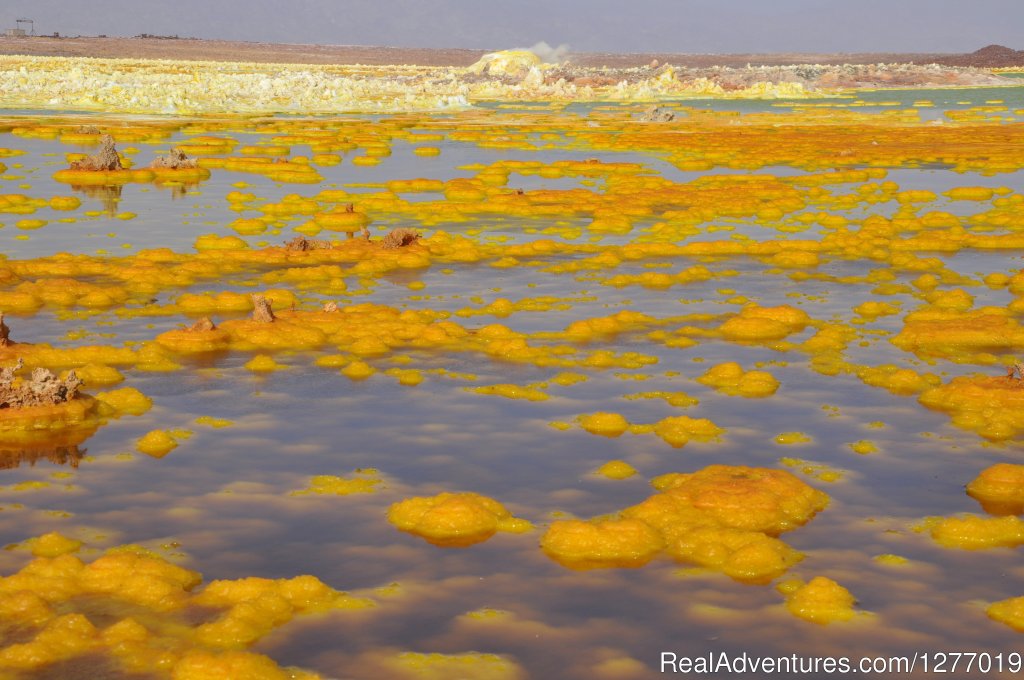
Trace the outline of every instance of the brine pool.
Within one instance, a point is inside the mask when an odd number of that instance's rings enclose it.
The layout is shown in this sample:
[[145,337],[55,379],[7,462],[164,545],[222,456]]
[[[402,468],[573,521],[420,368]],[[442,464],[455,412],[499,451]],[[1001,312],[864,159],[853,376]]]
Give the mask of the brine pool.
[[[990,604],[1024,595],[1017,524],[990,540],[966,534],[956,546],[936,541],[938,518],[989,514],[964,488],[991,465],[1023,463],[1012,400],[928,408],[918,398],[960,377],[1002,376],[1024,348],[1017,274],[1024,245],[1024,87],[865,93],[849,98],[786,102],[666,102],[678,117],[666,124],[636,122],[643,105],[526,105],[512,102],[442,114],[187,119],[18,110],[1,115],[0,304],[13,341],[57,348],[26,363],[84,372],[86,394],[130,386],[153,401],[146,413],[108,419],[83,441],[4,441],[0,468],[0,576],[10,577],[32,561],[29,539],[55,532],[83,543],[76,556],[88,565],[114,546],[136,545],[134,555],[201,573],[203,581],[309,576],[368,605],[264,616],[257,633],[218,643],[195,632],[219,605],[143,606],[114,587],[58,597],[62,579],[0,581],[0,596],[31,590],[53,609],[39,620],[0,607],[0,678],[286,676],[294,666],[327,678],[648,678],[659,673],[662,653],[883,657],[947,650],[1008,655],[1020,649],[1020,632],[987,614]],[[824,509],[769,534],[803,556],[760,578],[733,578],[710,556],[597,552],[575,562],[540,547],[554,525],[574,520],[609,521],[658,492],[649,481],[670,473],[695,473],[716,465],[782,470],[829,497]],[[448,492],[470,492],[493,498],[533,526],[460,547],[437,545],[388,523],[392,504]],[[179,145],[211,172],[205,180],[77,184],[53,179],[72,154],[91,154],[102,131],[137,168]],[[286,326],[271,341],[232,340],[207,352],[186,352],[154,339],[206,316],[218,325],[249,316],[248,294],[267,291]],[[857,600],[829,621],[796,617],[777,586],[817,578],[834,580]],[[417,229],[423,238],[393,252],[320,226],[350,203],[367,218],[374,241],[396,226]],[[442,342],[421,342],[415,332],[374,336],[374,323],[411,309],[423,325],[447,320],[462,329]],[[220,660],[246,649],[274,660],[256,670],[186,672],[173,664],[197,648]],[[167,653],[161,666],[129,661],[107,627],[131,617],[149,631],[138,645]],[[373,317],[324,328],[323,337],[303,345],[292,334],[330,301]],[[729,363],[774,377],[777,389],[731,390],[705,378],[710,369]],[[53,651],[39,631],[70,612],[90,622],[79,646]],[[324,475],[377,481],[348,493],[300,493]],[[137,442],[155,429],[172,433],[174,450],[142,453]],[[298,235],[337,242],[332,250],[284,251],[281,245]],[[608,461],[625,462],[637,472],[621,480],[596,473]],[[729,332],[734,319],[769,319],[768,330]],[[657,422],[687,416],[674,437]],[[11,650],[36,640],[35,662]],[[691,429],[699,418],[718,427],[709,437]],[[9,367],[21,351],[12,344],[0,358]],[[942,339],[961,326],[976,334]]]

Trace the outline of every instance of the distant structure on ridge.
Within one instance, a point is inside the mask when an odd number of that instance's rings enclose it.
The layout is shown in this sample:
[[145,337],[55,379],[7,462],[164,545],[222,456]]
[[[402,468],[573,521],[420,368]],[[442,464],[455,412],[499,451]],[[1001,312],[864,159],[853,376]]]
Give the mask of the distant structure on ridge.
[[[35,36],[34,23],[33,19],[23,18],[19,18],[15,20],[18,27],[6,29],[4,33],[6,37],[24,37],[28,35]],[[30,28],[29,32],[20,26],[23,24],[28,24]]]

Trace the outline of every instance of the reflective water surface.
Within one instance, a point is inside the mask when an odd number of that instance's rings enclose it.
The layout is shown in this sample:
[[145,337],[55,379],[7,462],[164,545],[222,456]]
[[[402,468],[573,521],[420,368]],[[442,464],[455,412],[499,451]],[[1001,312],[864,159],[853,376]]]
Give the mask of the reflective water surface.
[[[998,377],[1022,348],[1010,340],[998,347],[921,350],[892,344],[914,310],[967,312],[997,306],[1016,319],[1018,293],[984,277],[1018,272],[1023,244],[984,245],[964,238],[1018,234],[1024,174],[960,144],[971,128],[1004,130],[1009,146],[1020,141],[1024,88],[871,93],[813,102],[687,102],[667,128],[633,122],[638,106],[506,108],[433,116],[189,120],[20,112],[0,119],[0,147],[24,153],[5,156],[0,195],[78,197],[79,207],[0,210],[0,248],[15,274],[3,280],[0,298],[12,339],[22,343],[135,348],[208,314],[217,324],[247,316],[247,310],[189,311],[181,295],[289,288],[298,314],[317,311],[327,301],[444,313],[473,334],[494,323],[528,335],[531,346],[569,345],[575,365],[559,365],[452,346],[399,346],[365,354],[333,341],[297,350],[286,335],[278,348],[167,355],[167,371],[122,363],[123,384],[84,388],[87,393],[132,386],[154,401],[146,414],[111,419],[82,442],[0,446],[0,546],[0,575],[11,575],[33,559],[20,543],[53,531],[85,542],[78,554],[87,563],[112,546],[135,543],[202,575],[204,580],[313,575],[332,588],[373,599],[376,607],[300,615],[256,641],[252,650],[327,678],[452,677],[392,665],[400,652],[500,654],[509,664],[466,666],[465,677],[644,678],[656,675],[661,652],[885,656],[928,650],[1015,651],[1019,632],[985,615],[990,603],[1024,594],[1024,573],[1014,546],[971,551],[941,547],[922,526],[926,518],[985,512],[963,487],[994,462],[1021,463],[1019,437],[983,437],[917,402],[920,390],[899,394],[861,379],[862,369],[890,365],[936,376],[935,384],[975,373]],[[746,583],[660,555],[643,567],[572,570],[549,558],[538,546],[552,521],[614,514],[653,495],[650,479],[716,464],[787,469],[831,498],[827,509],[781,538],[805,558],[769,584]],[[323,262],[240,261],[195,255],[200,235],[235,236],[254,252],[292,239],[326,203],[297,211],[266,206],[313,198],[334,189],[370,217],[374,240],[395,226],[415,227],[428,245],[440,230],[490,250],[471,258],[436,254],[423,265],[376,270],[342,262],[343,288],[329,279],[278,276],[284,268],[321,266]],[[37,131],[88,125],[108,129],[138,168],[171,147],[207,135],[236,141],[235,149],[198,158],[241,157],[241,147],[284,146],[264,157],[305,157],[321,179],[306,184],[212,165],[205,181],[72,186],[52,179],[71,153],[92,153],[94,147]],[[386,515],[393,502],[467,490],[494,498],[535,527],[527,533],[503,533],[467,548],[442,548],[392,527]],[[832,243],[814,259],[787,261],[771,252],[657,252],[578,266],[619,245],[825,241],[844,229],[855,232],[872,216],[919,220],[938,210],[951,216],[866,246]],[[507,212],[473,207],[445,190],[405,191],[392,180],[480,178],[488,166],[513,161],[540,164],[489,185],[528,196],[550,191],[552,209]],[[853,593],[858,616],[822,626],[791,615],[775,584],[825,575]],[[680,415],[709,419],[726,431],[719,438],[675,447],[642,427],[611,438],[581,428],[579,415],[614,412],[637,426]],[[813,321],[779,339],[739,341],[715,330],[749,304],[799,308]],[[766,398],[733,397],[696,380],[724,361],[771,372],[780,388]],[[0,668],[14,678],[163,676],[159,670],[133,675],[100,648],[77,660],[32,669]],[[193,267],[194,277],[145,285],[112,272],[141,251],[157,247],[183,254],[166,271]],[[771,145],[772,130],[817,125],[843,136],[849,155],[826,136],[803,141],[829,151],[808,166]],[[35,288],[37,303],[11,307],[27,283],[69,289],[66,279],[116,290],[113,305],[66,301]],[[374,493],[296,495],[317,475],[352,476],[369,467],[383,480]],[[872,138],[927,133],[960,129],[942,148],[897,147],[889,160],[870,157]],[[781,188],[759,208],[724,208],[746,191],[735,177],[766,178],[794,192],[795,204],[781,205]],[[563,334],[570,324],[631,309],[654,318],[604,333]],[[155,429],[178,431],[178,446],[159,458],[138,452],[138,438]],[[547,400],[510,399],[465,389],[503,383],[540,386]],[[834,354],[804,344],[829,323],[851,334]],[[339,353],[377,369],[367,380],[353,380],[322,359]],[[52,264],[55,253],[88,254],[99,267],[63,274]],[[558,161],[639,164],[623,173],[558,170]],[[127,614],[115,602],[82,609],[99,629]],[[585,357],[598,350],[653,357],[638,363],[587,364]],[[307,135],[323,130],[346,137],[353,147],[317,151]],[[618,481],[594,473],[609,460],[625,460],[640,473]],[[840,169],[875,173],[823,184],[801,183],[801,178]],[[708,274],[666,284],[643,276],[704,266]],[[636,393],[682,391],[700,402],[684,408]],[[894,241],[939,232],[953,246],[893,246]],[[983,200],[959,200],[943,194],[961,186],[996,189]],[[730,136],[718,146],[693,136],[739,130],[757,143]],[[265,373],[245,366],[258,354],[270,354],[280,367]],[[871,300],[891,304],[894,313],[862,314],[853,308]],[[231,229],[237,219],[265,219],[261,234]],[[696,190],[709,176],[728,185],[706,199]],[[598,206],[571,207],[584,193],[615,198]],[[351,161],[383,146],[390,151],[374,166]],[[502,251],[542,240],[568,245],[551,249]],[[396,369],[420,371],[421,383],[401,385]],[[628,217],[626,227],[595,228],[617,212]],[[581,373],[584,382],[551,382],[560,372]],[[695,340],[673,347],[658,330]],[[788,431],[808,435],[786,445],[775,438]],[[323,231],[310,238],[347,240],[346,234]],[[886,553],[906,557],[905,564],[875,560]],[[412,152],[426,144],[440,149],[436,157]],[[866,455],[850,447],[863,440],[874,444]],[[230,201],[230,191],[253,194],[249,201]],[[915,201],[896,192],[934,191]],[[21,637],[0,627],[0,643]],[[977,216],[1003,210],[1003,222]],[[678,141],[659,139],[678,125]],[[634,148],[614,143],[634,134]],[[944,114],[971,110],[970,120]]]

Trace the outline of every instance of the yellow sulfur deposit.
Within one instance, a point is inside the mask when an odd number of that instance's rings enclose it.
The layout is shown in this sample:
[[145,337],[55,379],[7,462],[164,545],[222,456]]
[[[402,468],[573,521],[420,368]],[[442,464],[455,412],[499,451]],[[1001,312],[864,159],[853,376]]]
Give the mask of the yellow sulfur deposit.
[[843,476],[843,471],[831,468],[827,465],[814,463],[802,459],[787,457],[779,458],[779,463],[792,469],[797,470],[803,474],[811,476],[821,481],[832,483],[840,480]]
[[913,370],[892,365],[883,365],[875,367],[863,367],[857,371],[857,375],[865,384],[886,389],[896,395],[904,396],[918,394],[941,384],[941,379],[933,374],[921,374]]
[[690,440],[709,441],[717,439],[725,431],[708,419],[697,419],[686,416],[671,416],[654,423],[653,428],[654,433],[675,448],[684,447]]
[[879,450],[876,444],[868,440],[858,440],[857,442],[853,442],[848,445],[853,452],[862,455],[877,453]]
[[773,440],[776,444],[785,445],[799,445],[809,443],[813,440],[811,437],[805,433],[801,432],[784,432],[775,436]]
[[69,538],[56,532],[52,532],[47,534],[29,539],[25,543],[25,545],[35,557],[55,558],[61,555],[77,552],[82,547],[82,542],[78,540]]
[[580,417],[579,421],[582,428],[591,433],[613,438],[622,435],[629,427],[629,422],[620,414],[616,413],[598,412],[599,413],[588,414]]
[[[312,680],[318,676],[300,671],[293,674],[262,655],[243,650],[297,616],[311,612],[367,608],[374,603],[333,590],[312,576],[276,580],[257,578],[212,582],[200,591],[201,576],[134,545],[109,550],[88,564],[72,554],[81,544],[53,533],[28,541],[37,557],[16,573],[0,578],[0,635],[5,636],[0,651],[0,673],[37,672],[54,664],[103,655],[123,674],[150,673],[158,669],[175,678],[239,677],[273,680],[296,677]],[[203,607],[212,614],[199,621],[187,613]],[[22,631],[13,639],[7,636],[14,631]]]
[[620,480],[629,478],[637,474],[637,470],[627,462],[619,460],[612,460],[602,465],[596,470],[596,474],[603,476],[610,479]]
[[431,497],[414,497],[393,504],[388,511],[387,520],[399,529],[419,536],[431,543],[443,547],[466,547],[486,540],[499,531],[518,533],[530,531],[533,527],[528,521],[514,517],[499,501],[474,493],[446,493]]
[[124,381],[124,376],[117,368],[100,364],[93,363],[76,368],[76,373],[88,387],[99,387],[113,385]]
[[1024,632],[1024,597],[1017,597],[993,603],[987,607],[986,613],[989,618],[1007,625],[1018,631]]
[[173,330],[162,333],[155,337],[155,342],[162,347],[174,352],[185,354],[193,354],[226,350],[229,345],[230,337],[227,332],[219,328],[208,328],[194,329],[190,328]]
[[374,493],[379,490],[383,482],[376,469],[356,470],[353,477],[348,478],[331,475],[318,475],[311,478],[309,488],[291,492],[290,495],[297,496],[316,494],[321,495],[343,495],[369,493]]
[[999,441],[1014,438],[1024,431],[1024,381],[1013,378],[994,377],[960,376],[947,383],[924,391],[919,398],[920,403],[928,408],[949,413],[954,425],[974,432],[987,439]]
[[794,582],[786,582],[779,585],[779,589],[786,597],[785,607],[795,616],[821,625],[852,620],[857,614],[854,608],[856,600],[848,590],[829,578],[819,576],[806,583]]
[[127,387],[120,389],[98,393],[95,398],[118,414],[141,415],[147,412],[152,406],[152,400],[135,388]]
[[73,400],[60,403],[17,408],[0,409],[0,442],[9,445],[25,445],[50,441],[57,442],[80,442],[92,434],[102,422],[97,405],[100,401],[82,394]]
[[235,423],[229,419],[217,418],[210,416],[200,416],[195,419],[196,424],[205,425],[218,429],[231,426]]
[[341,373],[350,379],[355,381],[364,380],[368,378],[376,372],[374,368],[365,362],[361,361],[353,361],[341,369]]
[[553,522],[542,541],[542,548],[552,559],[573,568],[641,566],[662,551],[679,560],[713,569],[741,581],[763,583],[781,575],[802,556],[775,536],[805,523],[827,505],[828,497],[785,471],[715,465],[691,474],[671,474],[656,478],[652,483],[660,492],[641,503],[623,510],[618,519],[564,520]]
[[519,399],[531,401],[545,401],[549,399],[549,395],[541,390],[531,386],[523,386],[511,384],[497,384],[495,385],[465,388],[468,391],[483,394],[500,396],[511,399]]
[[140,452],[155,458],[162,458],[172,450],[178,446],[178,442],[166,431],[161,429],[157,429],[149,432],[138,440],[136,444],[136,449]]
[[1024,346],[1024,328],[1014,319],[1009,316],[1005,308],[985,308],[980,310],[961,311],[953,309],[923,310],[909,314],[902,329],[891,340],[897,347],[924,357],[940,357],[975,360],[985,353]]
[[728,320],[720,326],[719,331],[724,338],[735,341],[758,342],[776,341],[802,330],[810,323],[811,319],[805,312],[788,305],[773,307],[761,307],[757,305],[752,305],[745,308],[737,315]]
[[1024,465],[1005,463],[997,463],[980,472],[978,476],[967,485],[966,490],[969,495],[979,501],[985,511],[991,514],[1009,515],[1024,513]]
[[994,518],[965,515],[966,516],[944,518],[935,520],[931,527],[930,532],[933,539],[944,547],[976,550],[1003,547],[1013,547],[1024,544],[1024,522],[1014,515]]
[[272,356],[261,354],[254,357],[243,365],[248,370],[255,373],[266,373],[280,370],[287,367],[277,362]]
[[726,394],[754,398],[768,397],[775,393],[779,385],[778,381],[769,373],[765,371],[745,371],[737,362],[727,362],[713,367],[706,372],[697,380],[703,384],[710,386]]
[[741,529],[759,531],[774,535],[791,530],[805,523],[828,505],[828,498],[826,494],[811,487],[786,471],[740,466],[713,465],[691,474],[673,473],[656,478],[652,483],[658,490],[674,499],[682,500],[712,517],[723,525]]
[[647,563],[664,548],[664,540],[659,532],[644,522],[632,519],[588,520],[566,520],[554,522],[542,538],[541,548],[547,555],[565,566],[576,569],[623,567],[640,567]]

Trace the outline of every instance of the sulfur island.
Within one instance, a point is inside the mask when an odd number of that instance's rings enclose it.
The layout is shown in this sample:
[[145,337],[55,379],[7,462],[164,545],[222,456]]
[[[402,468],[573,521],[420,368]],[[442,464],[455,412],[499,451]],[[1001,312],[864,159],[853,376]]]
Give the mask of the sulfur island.
[[958,67],[815,67],[696,72],[667,64],[615,69],[549,64],[527,50],[490,53],[469,66],[335,66],[27,56],[0,56],[0,516],[0,680],[75,678],[151,680],[370,678],[500,680],[654,678],[662,653],[884,657],[931,648],[1002,654],[1020,646],[1024,624],[1024,152],[1024,72]]

